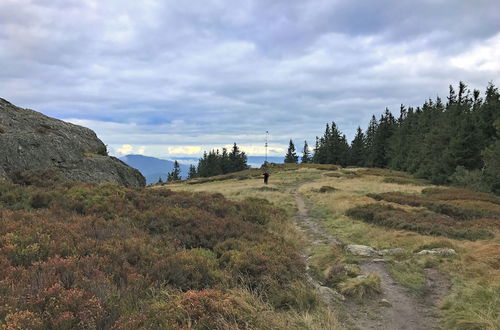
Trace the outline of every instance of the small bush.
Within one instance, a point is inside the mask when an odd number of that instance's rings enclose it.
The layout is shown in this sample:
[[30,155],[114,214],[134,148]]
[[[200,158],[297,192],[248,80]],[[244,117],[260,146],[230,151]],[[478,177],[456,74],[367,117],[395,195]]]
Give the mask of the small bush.
[[108,156],[107,146],[103,144],[102,144],[97,148],[96,152],[98,155],[107,156]]
[[215,254],[211,251],[200,249],[193,249],[184,251],[178,253],[161,261],[157,262],[152,271],[155,280],[163,284],[168,284],[182,290],[198,290],[211,287],[222,280],[222,275],[218,267],[218,261]]
[[462,166],[458,166],[453,174],[450,178],[452,184],[461,187],[465,187],[472,190],[476,191],[489,192],[489,186],[485,180],[482,171],[478,170],[470,170],[470,171],[466,169]]
[[339,190],[334,187],[330,186],[322,186],[319,190],[320,193],[328,193],[333,192]]

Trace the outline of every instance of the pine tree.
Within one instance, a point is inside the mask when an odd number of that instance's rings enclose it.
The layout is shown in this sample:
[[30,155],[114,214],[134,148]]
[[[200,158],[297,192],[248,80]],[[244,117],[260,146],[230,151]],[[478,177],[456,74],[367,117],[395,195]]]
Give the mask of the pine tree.
[[301,163],[311,163],[312,160],[311,157],[309,149],[307,142],[308,141],[304,141],[303,153],[301,161]]
[[284,161],[286,163],[298,163],[298,157],[295,151],[295,147],[292,140],[290,138],[288,150]]
[[158,180],[158,184],[162,184],[163,182],[163,181],[161,177],[161,175]]
[[363,166],[365,162],[365,152],[366,154],[365,138],[364,133],[359,126],[357,129],[356,135],[351,144],[349,162],[350,165],[357,166]]
[[189,168],[188,179],[192,179],[198,177],[197,169],[194,165],[190,165]]
[[375,141],[375,136],[377,132],[378,127],[378,123],[374,115],[373,114],[365,135],[366,137],[366,155],[364,158],[365,162],[364,166],[372,167],[374,163],[375,153],[374,147]]
[[180,171],[180,166],[177,160],[175,160],[173,169],[167,176],[167,182],[170,182],[177,181],[181,180]]
[[240,150],[236,143],[234,143],[231,151],[229,154],[229,166],[230,172],[242,171],[243,170],[248,169],[247,161],[247,157],[245,153],[245,152],[240,151]]

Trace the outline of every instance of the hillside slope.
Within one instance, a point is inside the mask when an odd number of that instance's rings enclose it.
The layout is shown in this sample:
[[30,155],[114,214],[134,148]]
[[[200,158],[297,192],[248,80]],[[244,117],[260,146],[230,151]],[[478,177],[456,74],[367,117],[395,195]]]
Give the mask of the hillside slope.
[[11,180],[30,181],[33,176],[53,176],[56,180],[98,183],[110,182],[132,187],[145,186],[145,181],[140,172],[128,166],[116,158],[107,156],[106,147],[92,130],[49,117],[35,111],[17,107],[0,97],[0,178]]
[[[365,329],[400,329],[407,326],[413,329],[426,329],[437,327],[448,329],[496,329],[500,321],[500,272],[500,200],[497,196],[460,189],[435,186],[401,172],[377,169],[336,169],[332,166],[312,165],[288,165],[271,168],[270,184],[265,186],[260,178],[244,173],[204,180],[166,185],[170,189],[182,191],[218,192],[235,201],[251,197],[264,198],[287,210],[290,218],[295,218],[306,239],[305,250],[309,277],[326,305],[330,305],[335,318],[343,321],[342,327]],[[341,293],[345,300],[338,297]]]

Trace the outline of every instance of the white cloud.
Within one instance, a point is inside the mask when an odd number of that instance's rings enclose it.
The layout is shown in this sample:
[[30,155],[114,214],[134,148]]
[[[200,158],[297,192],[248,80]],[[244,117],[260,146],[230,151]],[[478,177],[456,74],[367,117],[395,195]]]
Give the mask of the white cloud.
[[450,63],[458,68],[470,71],[475,71],[480,70],[487,73],[496,73],[500,76],[500,33],[489,39],[480,42],[470,49],[450,59]]
[[185,145],[187,146],[176,146],[168,147],[168,150],[169,154],[182,155],[193,155],[198,154],[202,151],[200,146],[189,146]]
[[128,144],[124,144],[119,148],[118,147],[117,151],[120,155],[124,155],[131,154],[133,151],[133,146]]

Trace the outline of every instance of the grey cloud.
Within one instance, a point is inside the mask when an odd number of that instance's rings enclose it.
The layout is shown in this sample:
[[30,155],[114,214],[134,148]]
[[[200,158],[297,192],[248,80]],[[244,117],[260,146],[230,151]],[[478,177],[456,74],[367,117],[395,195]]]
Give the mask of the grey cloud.
[[67,1],[40,0],[26,3],[19,0],[3,0],[0,4],[0,95],[19,105],[34,108],[56,117],[87,121],[107,143],[117,148],[122,144],[142,145],[203,143],[207,145],[224,145],[239,137],[239,143],[260,144],[262,131],[271,130],[278,145],[286,145],[288,138],[313,141],[315,135],[321,134],[325,123],[335,120],[351,139],[357,125],[365,126],[373,113],[379,114],[387,107],[397,113],[400,104],[419,105],[429,97],[446,96],[448,84],[463,80],[482,90],[490,80],[499,81],[500,67],[486,71],[475,69],[472,62],[460,68],[450,62],[454,56],[461,56],[474,47],[491,45],[494,36],[500,36],[500,4],[497,0],[465,1],[440,0],[410,1],[286,0],[268,1],[260,0],[228,1],[218,0],[181,2],[153,0]]

